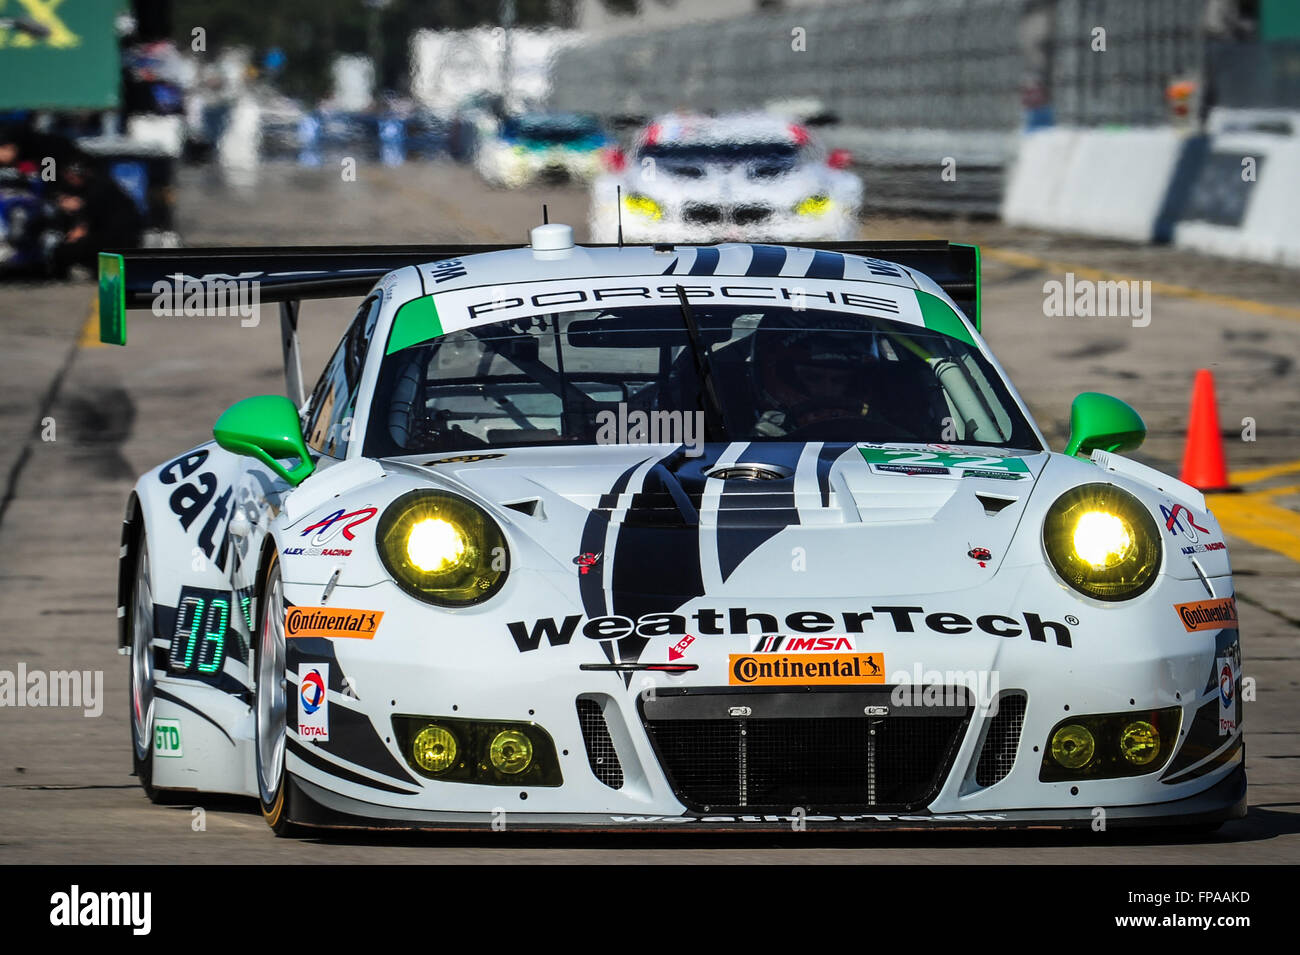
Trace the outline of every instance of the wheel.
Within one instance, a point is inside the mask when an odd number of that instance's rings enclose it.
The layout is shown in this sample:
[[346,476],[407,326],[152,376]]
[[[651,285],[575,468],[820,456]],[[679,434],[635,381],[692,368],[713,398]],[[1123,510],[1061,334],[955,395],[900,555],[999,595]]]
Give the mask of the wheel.
[[293,830],[286,809],[287,786],[284,767],[287,734],[286,723],[286,677],[284,625],[285,609],[281,573],[277,556],[273,553],[262,581],[260,609],[261,615],[255,655],[255,748],[260,805],[265,820],[276,835],[291,835]]
[[154,615],[147,539],[142,527],[138,537],[139,547],[135,567],[131,597],[127,609],[129,616],[128,629],[131,639],[129,659],[129,692],[133,771],[146,795],[155,803],[162,801],[162,794],[152,784],[153,761],[154,676],[153,661]]

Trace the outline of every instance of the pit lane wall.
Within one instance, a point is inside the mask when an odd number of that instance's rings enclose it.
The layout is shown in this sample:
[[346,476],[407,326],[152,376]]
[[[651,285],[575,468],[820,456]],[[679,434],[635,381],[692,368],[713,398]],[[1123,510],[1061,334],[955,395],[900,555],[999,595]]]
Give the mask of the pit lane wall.
[[1007,179],[1001,210],[1002,219],[1011,225],[1136,242],[1162,242],[1215,255],[1300,268],[1300,185],[1300,112],[1276,110],[1216,110],[1202,134],[1167,128],[1095,129],[1056,127],[1022,133]]

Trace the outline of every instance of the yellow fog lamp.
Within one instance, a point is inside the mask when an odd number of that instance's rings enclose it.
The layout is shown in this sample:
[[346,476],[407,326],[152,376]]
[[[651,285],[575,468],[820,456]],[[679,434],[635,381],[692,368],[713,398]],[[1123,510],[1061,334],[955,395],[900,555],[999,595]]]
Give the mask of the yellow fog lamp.
[[1050,752],[1054,761],[1066,769],[1078,769],[1087,765],[1092,759],[1096,750],[1096,744],[1092,733],[1084,726],[1077,724],[1068,724],[1056,730],[1051,739]]
[[533,744],[525,733],[515,729],[506,729],[499,732],[493,737],[489,749],[489,759],[493,767],[500,772],[509,775],[516,775],[527,769],[532,762],[533,756]]
[[442,726],[431,724],[420,730],[415,736],[411,745],[411,757],[419,768],[431,774],[439,774],[455,767],[459,750],[455,735]]
[[1155,760],[1161,749],[1160,735],[1152,724],[1142,719],[1130,723],[1124,727],[1119,740],[1120,751],[1124,759],[1133,765],[1144,766]]

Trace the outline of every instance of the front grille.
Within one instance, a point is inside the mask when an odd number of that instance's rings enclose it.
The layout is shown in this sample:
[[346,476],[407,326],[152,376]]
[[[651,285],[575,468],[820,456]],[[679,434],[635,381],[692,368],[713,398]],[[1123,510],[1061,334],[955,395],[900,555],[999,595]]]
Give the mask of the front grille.
[[760,223],[768,219],[773,211],[769,206],[757,204],[750,204],[736,206],[732,213],[732,221],[738,225],[747,225]]
[[1004,779],[1010,772],[1016,757],[1027,706],[1027,695],[1018,691],[1004,694],[998,700],[998,711],[990,721],[975,773],[976,783],[985,788]]
[[722,220],[722,211],[717,205],[700,203],[690,203],[684,206],[682,215],[685,222],[695,224],[713,224]]
[[[888,690],[873,688],[873,692],[718,693],[674,699],[660,691],[655,702],[643,704],[643,720],[662,766],[680,800],[695,811],[789,810],[799,806],[809,811],[871,809],[906,811],[922,808],[931,801],[945,779],[970,717],[970,705],[929,708],[890,708]],[[889,709],[889,716],[866,716],[868,708],[875,714]],[[696,718],[707,709],[709,718]]]
[[600,703],[593,699],[581,698],[577,700],[577,712],[591,770],[598,780],[613,789],[621,789],[624,779],[621,763],[614,748],[607,724]]

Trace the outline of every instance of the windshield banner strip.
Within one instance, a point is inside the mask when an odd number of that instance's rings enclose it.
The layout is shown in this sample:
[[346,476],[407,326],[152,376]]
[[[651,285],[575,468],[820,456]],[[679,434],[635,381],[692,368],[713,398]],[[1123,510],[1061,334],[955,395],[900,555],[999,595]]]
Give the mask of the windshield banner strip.
[[[445,291],[401,306],[389,341],[388,353],[452,332],[497,322],[531,317],[540,314],[598,310],[626,306],[655,306],[676,304],[678,283],[666,283],[663,276],[623,276],[512,284]],[[797,311],[807,309],[827,310],[892,320],[920,327],[928,326],[913,290],[887,284],[847,283],[794,277],[760,279],[732,276],[696,276],[682,286],[691,304],[769,307],[780,304]],[[970,342],[969,336],[959,324],[953,331],[935,329]],[[420,301],[430,301],[430,305],[414,307]]]

